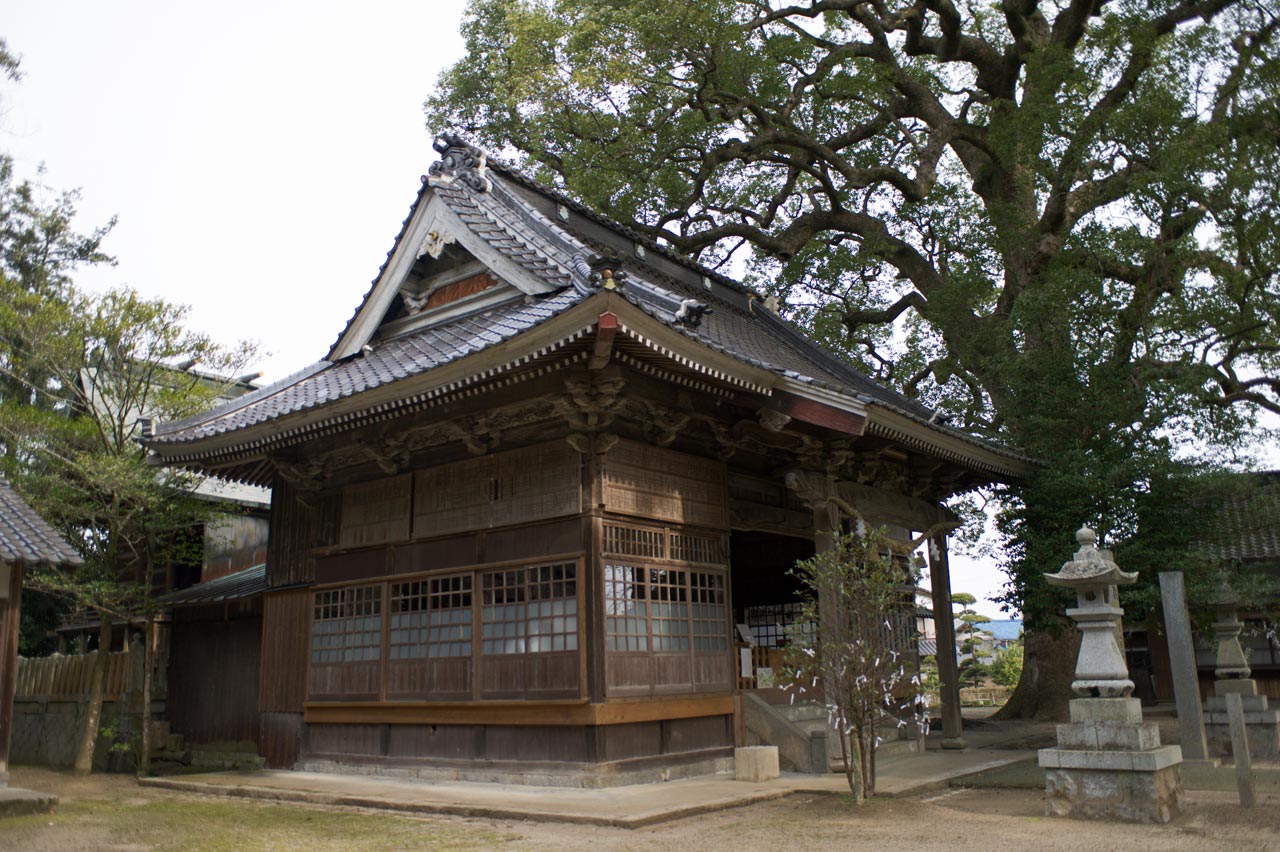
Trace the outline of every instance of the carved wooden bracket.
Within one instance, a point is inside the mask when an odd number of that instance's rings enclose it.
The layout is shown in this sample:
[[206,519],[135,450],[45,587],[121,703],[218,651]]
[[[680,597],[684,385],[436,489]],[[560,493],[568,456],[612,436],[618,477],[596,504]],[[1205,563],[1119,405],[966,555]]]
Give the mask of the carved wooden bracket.
[[788,488],[816,514],[826,512],[827,529],[839,530],[841,504],[850,509],[838,496],[835,477],[829,474],[808,470],[792,470],[785,474],[784,480]]
[[622,401],[622,394],[626,381],[619,371],[612,369],[605,369],[590,375],[571,375],[565,379],[566,394],[556,400],[557,413],[564,418],[573,430],[585,432],[592,432],[607,427],[613,422],[618,408]]
[[659,446],[666,447],[673,443],[675,439],[685,428],[691,420],[691,414],[666,407],[648,400],[642,401],[648,413],[646,419],[646,430],[652,442]]

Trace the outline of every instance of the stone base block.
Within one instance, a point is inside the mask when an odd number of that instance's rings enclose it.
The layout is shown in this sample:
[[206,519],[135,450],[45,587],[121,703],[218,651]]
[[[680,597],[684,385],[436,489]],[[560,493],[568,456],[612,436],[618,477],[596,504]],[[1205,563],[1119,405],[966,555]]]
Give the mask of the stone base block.
[[[1273,759],[1280,756],[1280,723],[1274,720],[1264,721],[1251,721],[1247,713],[1245,728],[1251,759]],[[1233,750],[1229,723],[1224,712],[1218,720],[1218,714],[1206,714],[1205,731],[1210,754],[1222,757],[1232,756]]]
[[777,746],[749,746],[734,749],[735,777],[740,781],[757,782],[780,778],[779,753]]
[[1038,764],[1044,769],[1079,769],[1093,771],[1139,772],[1153,772],[1182,763],[1181,747],[1170,745],[1144,751],[1050,748],[1038,751]]
[[1256,681],[1252,679],[1221,679],[1214,682],[1214,696],[1207,699],[1207,702],[1220,701],[1225,708],[1225,694],[1234,693],[1241,695],[1246,701],[1251,697],[1259,697]]
[[1073,750],[1097,750],[1148,751],[1160,747],[1158,724],[1153,722],[1134,723],[1114,722],[1083,722],[1071,724],[1061,724],[1057,726],[1057,743],[1059,748]]
[[1182,809],[1183,789],[1180,763],[1150,772],[1055,768],[1046,768],[1046,815],[1084,819],[1111,820],[1140,823],[1166,823],[1180,815]]
[[[1280,714],[1280,710],[1273,710],[1269,708],[1269,699],[1265,696],[1242,696],[1241,701],[1242,710],[1246,715],[1246,719],[1252,714],[1262,714],[1271,713],[1275,719],[1276,714]],[[1204,712],[1208,714],[1227,714],[1226,697],[1215,696],[1205,699],[1203,706]]]
[[1141,723],[1143,719],[1140,700],[1135,698],[1082,698],[1069,701],[1070,722],[1075,723],[1096,723],[1100,722],[1134,724]]

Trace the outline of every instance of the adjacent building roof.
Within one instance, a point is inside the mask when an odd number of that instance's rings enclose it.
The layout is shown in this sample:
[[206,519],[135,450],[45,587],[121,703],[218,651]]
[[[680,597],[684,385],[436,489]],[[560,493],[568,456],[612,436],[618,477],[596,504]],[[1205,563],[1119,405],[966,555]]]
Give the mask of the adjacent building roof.
[[[360,406],[389,412],[416,404],[442,387],[458,387],[475,378],[443,367],[475,362],[487,377],[591,333],[602,311],[585,308],[584,303],[621,304],[622,333],[696,370],[713,361],[739,365],[738,385],[765,394],[784,391],[868,418],[870,431],[898,440],[937,442],[954,456],[973,455],[977,465],[1005,477],[1026,469],[1028,459],[940,423],[930,409],[874,382],[812,342],[768,308],[747,288],[637,235],[545,187],[461,140],[450,137],[437,145],[443,159],[433,166],[383,267],[327,358],[273,385],[253,391],[207,413],[159,427],[148,443],[164,460],[183,462],[206,457],[214,449],[224,458],[267,448],[349,420]],[[503,284],[483,310],[437,323],[408,324],[402,333],[379,336],[414,263],[445,239],[458,243],[492,270]],[[602,288],[597,259],[611,255],[614,270],[623,270],[616,288]],[[529,354],[512,341],[518,337],[537,342],[544,352]],[[265,468],[234,474],[246,481],[261,481]],[[716,378],[733,377],[731,370],[719,369]],[[687,321],[691,309],[701,321]]]
[[81,558],[51,526],[47,524],[34,510],[21,499],[7,482],[0,478],[0,561],[12,564],[46,564],[68,566],[77,566],[83,563]]
[[1213,540],[1205,545],[1213,555],[1221,559],[1252,563],[1280,563],[1280,471],[1266,471],[1244,475],[1248,487],[1232,489],[1216,500],[1217,515],[1213,527]]
[[163,603],[169,606],[196,606],[225,603],[244,599],[261,594],[266,591],[266,567],[264,563],[205,582],[200,583],[168,594],[161,599]]

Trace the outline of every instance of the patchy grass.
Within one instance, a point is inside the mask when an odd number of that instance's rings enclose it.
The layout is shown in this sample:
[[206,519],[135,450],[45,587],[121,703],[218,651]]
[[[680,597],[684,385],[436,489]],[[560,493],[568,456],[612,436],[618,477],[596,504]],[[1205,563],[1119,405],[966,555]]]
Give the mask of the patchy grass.
[[330,811],[235,801],[121,799],[117,800],[80,800],[62,804],[56,814],[7,819],[0,831],[0,849],[46,849],[79,848],[77,837],[108,838],[111,849],[163,852],[275,852],[280,849],[331,852],[418,849],[436,852],[465,852],[494,849],[515,838],[487,829],[432,820],[388,815]]

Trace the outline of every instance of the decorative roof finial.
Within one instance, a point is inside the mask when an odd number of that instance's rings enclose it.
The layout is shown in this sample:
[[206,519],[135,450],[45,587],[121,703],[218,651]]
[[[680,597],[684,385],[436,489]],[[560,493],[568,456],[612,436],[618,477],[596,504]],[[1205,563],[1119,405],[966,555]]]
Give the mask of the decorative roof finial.
[[433,148],[443,156],[429,168],[428,173],[431,178],[444,183],[458,181],[478,192],[489,192],[492,188],[492,181],[487,175],[487,152],[471,145],[459,135],[445,133],[433,143]]
[[591,286],[608,290],[621,290],[628,277],[628,273],[621,268],[621,258],[614,254],[595,256],[589,263],[591,271],[588,280]]

